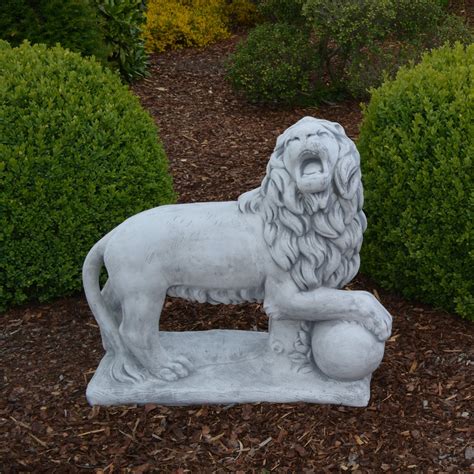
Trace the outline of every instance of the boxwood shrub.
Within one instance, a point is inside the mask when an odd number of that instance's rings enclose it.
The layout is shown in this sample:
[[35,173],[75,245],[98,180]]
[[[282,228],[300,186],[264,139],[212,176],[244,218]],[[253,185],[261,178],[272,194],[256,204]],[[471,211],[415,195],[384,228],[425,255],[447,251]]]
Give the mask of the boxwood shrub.
[[362,252],[362,269],[387,288],[400,291],[403,295],[450,310],[470,319],[474,318],[474,230],[474,193],[473,178],[474,142],[474,45],[464,47],[458,43],[453,47],[445,46],[424,56],[420,64],[411,68],[401,68],[394,81],[388,81],[373,92],[371,100],[365,111],[358,146],[361,154],[366,193],[366,212],[369,223]]
[[80,272],[83,260],[94,242],[127,217],[144,209],[173,201],[175,197],[164,151],[158,139],[156,128],[151,118],[113,72],[104,69],[95,60],[82,58],[79,54],[57,47],[49,49],[43,45],[30,46],[27,42],[16,48],[2,41],[0,47],[0,303],[1,309],[33,299],[45,300],[72,292],[81,288]]

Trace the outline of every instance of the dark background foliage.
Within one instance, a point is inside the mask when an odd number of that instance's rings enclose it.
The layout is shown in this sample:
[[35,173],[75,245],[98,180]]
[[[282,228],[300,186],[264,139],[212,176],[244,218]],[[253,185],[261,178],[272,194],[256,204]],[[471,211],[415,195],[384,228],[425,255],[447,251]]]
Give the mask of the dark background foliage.
[[51,46],[57,44],[86,56],[94,55],[102,64],[119,71],[123,79],[129,82],[146,74],[147,58],[144,49],[144,42],[141,36],[141,29],[145,19],[143,2],[139,0],[3,0],[0,12],[0,37],[16,47],[26,39],[31,43],[41,43]]
[[[236,89],[252,102],[267,103],[298,104],[304,96],[307,103],[315,103],[329,97],[333,99],[350,96],[367,99],[371,87],[378,87],[387,75],[391,78],[402,64],[419,60],[423,51],[449,42],[460,41],[468,45],[473,39],[472,32],[462,18],[447,11],[445,3],[431,0],[359,0],[349,2],[345,0],[262,0],[259,4],[259,10],[264,21],[268,23],[264,30],[268,38],[264,38],[262,33],[255,33],[263,43],[272,44],[274,53],[263,57],[255,46],[254,35],[250,34],[232,56],[229,65],[229,76]],[[280,74],[269,75],[259,88],[255,85],[262,70],[284,69],[298,63],[307,63],[307,48],[312,50],[312,82],[308,89],[306,79],[307,69],[302,70],[291,83],[292,99],[283,98],[278,86],[272,86],[281,82]],[[301,55],[297,49],[277,57],[278,45],[284,46],[289,42],[288,35],[284,36],[278,34],[282,22],[292,25],[305,35],[307,47],[301,48]],[[257,25],[257,31],[262,31],[262,27]]]

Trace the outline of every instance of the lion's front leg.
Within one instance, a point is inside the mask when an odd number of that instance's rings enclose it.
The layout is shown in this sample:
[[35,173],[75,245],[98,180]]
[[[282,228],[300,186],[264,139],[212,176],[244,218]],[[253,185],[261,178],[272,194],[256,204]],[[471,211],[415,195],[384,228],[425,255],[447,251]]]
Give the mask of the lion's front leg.
[[371,293],[364,291],[350,291],[327,288],[321,288],[310,291],[300,291],[293,282],[284,282],[267,284],[265,291],[264,309],[270,317],[276,319],[284,319],[314,321],[319,321],[339,319],[349,321],[356,321],[370,331],[381,341],[387,340],[391,333],[392,321],[391,315]]

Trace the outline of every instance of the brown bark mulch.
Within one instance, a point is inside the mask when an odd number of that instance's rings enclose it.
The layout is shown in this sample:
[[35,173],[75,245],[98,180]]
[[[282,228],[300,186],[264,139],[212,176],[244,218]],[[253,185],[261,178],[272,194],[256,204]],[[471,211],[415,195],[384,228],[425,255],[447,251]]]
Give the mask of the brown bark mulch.
[[[3,315],[0,339],[2,378],[0,405],[0,472],[176,472],[382,472],[467,472],[474,469],[474,448],[471,437],[473,326],[456,316],[383,292],[361,276],[353,286],[376,292],[394,317],[393,335],[387,343],[384,361],[373,377],[371,401],[367,409],[302,404],[248,404],[229,406],[164,407],[160,406],[91,408],[85,400],[85,387],[103,354],[98,328],[82,296],[76,296],[52,303],[14,309]],[[312,109],[274,110],[250,106],[233,94],[224,79],[223,62],[235,43],[235,38],[202,51],[189,50],[153,57],[152,76],[133,88],[159,125],[181,202],[234,199],[242,192],[259,185],[277,134],[306,114],[341,122],[350,137],[356,137],[361,116],[357,103],[326,104]],[[266,329],[267,320],[259,305],[213,306],[168,300],[162,319],[163,330],[186,330],[218,328]]]

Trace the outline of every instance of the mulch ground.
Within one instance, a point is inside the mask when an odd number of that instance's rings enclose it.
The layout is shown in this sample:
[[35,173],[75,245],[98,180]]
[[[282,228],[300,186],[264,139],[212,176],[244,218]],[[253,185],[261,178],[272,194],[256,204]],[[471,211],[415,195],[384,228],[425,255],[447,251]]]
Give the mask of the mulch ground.
[[[366,409],[304,404],[249,404],[226,406],[163,407],[154,405],[102,408],[87,406],[85,388],[103,354],[98,328],[82,296],[12,310],[2,316],[1,345],[2,386],[0,404],[0,472],[179,472],[341,472],[467,472],[474,469],[471,419],[473,370],[472,366],[473,326],[453,315],[386,293],[361,276],[353,286],[376,292],[394,317],[393,335],[387,343],[384,361],[373,377],[371,402]],[[242,192],[259,185],[277,135],[302,116],[311,115],[340,122],[351,137],[356,138],[361,116],[358,103],[327,104],[313,109],[275,110],[252,107],[234,95],[224,79],[223,64],[227,53],[234,47],[236,38],[202,51],[189,50],[153,57],[152,76],[133,88],[159,125],[180,202],[235,199]],[[168,300],[162,319],[162,330],[184,330],[218,328],[265,329],[268,322],[259,305],[213,306]]]

